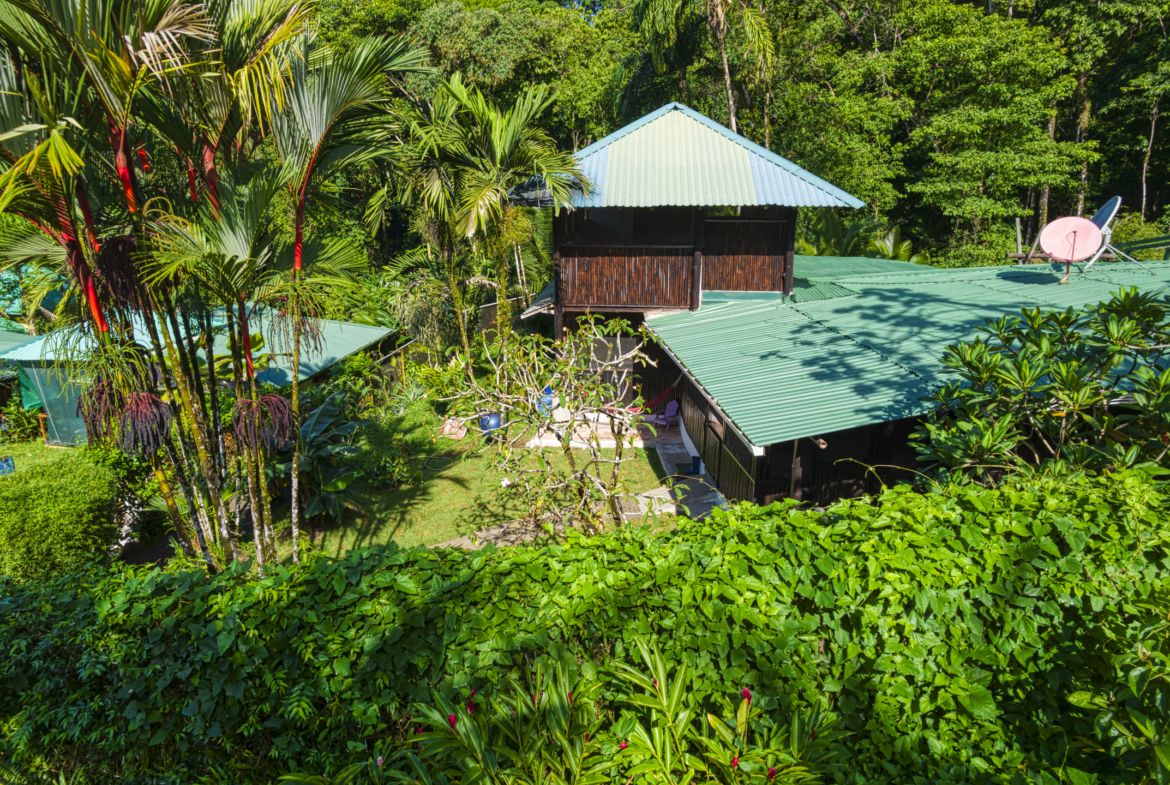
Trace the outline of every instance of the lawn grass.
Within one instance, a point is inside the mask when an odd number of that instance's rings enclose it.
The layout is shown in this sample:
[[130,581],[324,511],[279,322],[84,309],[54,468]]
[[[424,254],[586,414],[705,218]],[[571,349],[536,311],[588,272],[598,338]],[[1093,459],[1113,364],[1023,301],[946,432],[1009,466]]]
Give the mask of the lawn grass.
[[0,443],[0,458],[12,456],[14,460],[15,471],[18,473],[53,463],[81,448],[63,447],[51,447],[38,440],[12,443]]
[[[437,436],[442,420],[427,408],[415,406],[404,415],[369,425],[366,431],[361,454],[351,459],[355,466],[375,458],[397,431],[403,435],[416,467],[422,470],[421,482],[393,491],[364,482],[355,484],[360,512],[348,510],[340,526],[331,522],[318,532],[315,547],[329,556],[340,556],[350,550],[393,542],[402,546],[433,545],[520,517],[524,511],[500,486],[504,476],[494,469],[492,451],[479,452],[480,440],[472,434],[462,441],[453,441]],[[658,486],[664,474],[655,450],[638,450],[636,458],[623,465],[626,481],[632,492],[641,492]],[[445,459],[427,461],[429,456],[441,456]]]

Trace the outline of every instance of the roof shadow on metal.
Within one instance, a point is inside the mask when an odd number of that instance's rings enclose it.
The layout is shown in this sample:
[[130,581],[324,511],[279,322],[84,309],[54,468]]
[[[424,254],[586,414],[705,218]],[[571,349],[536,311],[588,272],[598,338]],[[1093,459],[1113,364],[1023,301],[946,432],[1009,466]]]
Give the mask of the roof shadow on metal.
[[575,207],[728,206],[864,207],[863,202],[793,163],[735,133],[683,104],[673,102],[643,117],[576,153],[576,158],[595,191],[589,196],[577,192],[572,201]]

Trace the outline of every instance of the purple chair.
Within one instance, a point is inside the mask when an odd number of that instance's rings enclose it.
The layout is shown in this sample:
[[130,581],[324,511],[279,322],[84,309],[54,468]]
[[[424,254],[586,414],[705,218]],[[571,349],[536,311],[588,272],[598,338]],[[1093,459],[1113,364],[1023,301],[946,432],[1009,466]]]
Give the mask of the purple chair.
[[673,400],[668,403],[665,411],[661,414],[647,419],[646,422],[658,426],[664,426],[664,430],[669,430],[669,428],[678,415],[679,408],[679,404],[677,400]]

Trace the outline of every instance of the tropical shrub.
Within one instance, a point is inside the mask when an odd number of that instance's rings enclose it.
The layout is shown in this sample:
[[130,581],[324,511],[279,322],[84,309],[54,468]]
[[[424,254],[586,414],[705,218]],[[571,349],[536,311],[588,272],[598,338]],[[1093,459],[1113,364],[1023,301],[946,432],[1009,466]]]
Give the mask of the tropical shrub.
[[[331,780],[337,785],[381,784],[390,781],[465,784],[487,781],[504,785],[539,782],[585,785],[645,775],[651,782],[752,783],[791,785],[816,782],[843,762],[834,717],[817,712],[784,716],[767,696],[755,695],[746,687],[736,693],[738,706],[721,695],[722,716],[707,712],[692,692],[685,663],[672,673],[661,653],[637,641],[643,669],[619,665],[620,676],[638,689],[623,700],[629,706],[611,730],[605,732],[596,698],[602,686],[591,663],[572,671],[559,662],[547,678],[539,666],[523,680],[513,677],[499,696],[477,701],[474,690],[465,705],[456,705],[439,693],[414,708],[420,726],[399,749],[347,767]],[[296,774],[281,779],[306,785],[328,785],[323,776]]]
[[933,395],[938,407],[916,434],[919,458],[946,470],[965,470],[973,473],[1016,468],[1058,459],[1076,468],[1122,468],[1145,462],[1163,462],[1170,450],[1170,304],[1164,296],[1141,292],[1136,288],[1120,290],[1112,299],[1085,310],[1047,311],[1027,308],[1018,316],[989,320],[974,341],[948,347],[942,363],[958,377]]
[[[341,521],[345,508],[353,506],[355,493],[349,487],[358,477],[358,471],[340,463],[341,458],[355,454],[359,448],[352,443],[354,432],[366,424],[365,420],[351,419],[343,393],[335,393],[309,413],[300,427],[300,489],[306,520],[329,514],[337,523]],[[286,460],[273,466],[273,475],[282,477],[292,473],[291,448],[283,452]]]
[[37,410],[26,410],[23,406],[19,387],[17,387],[8,403],[0,411],[0,418],[5,426],[0,433],[0,443],[16,443],[40,438],[41,434]]
[[658,646],[672,671],[686,664],[689,699],[717,714],[720,697],[744,688],[772,698],[781,714],[809,713],[827,703],[841,719],[847,765],[838,782],[1015,782],[1027,772],[1089,767],[1071,740],[1092,734],[1088,721],[1068,710],[1067,694],[1115,679],[1110,658],[1127,651],[1150,613],[1142,606],[1164,597],[1170,586],[1166,499],[1144,471],[1130,470],[1099,477],[1010,477],[996,490],[966,484],[928,495],[893,487],[876,500],[844,501],[823,513],[745,505],[665,533],[630,527],[591,538],[572,531],[561,545],[473,550],[382,547],[273,567],[260,580],[241,563],[212,576],[201,570],[162,571],[120,567],[98,576],[58,574],[31,583],[0,580],[0,755],[55,772],[82,760],[98,782],[152,776],[156,781],[191,782],[219,765],[227,781],[269,782],[288,770],[334,773],[380,745],[407,740],[418,702],[498,699],[501,687],[535,667],[596,668],[601,685],[594,700],[610,716],[641,690],[619,677],[621,664],[639,666],[638,640]]
[[22,579],[44,578],[67,570],[76,569],[90,561],[106,559],[108,547],[116,540],[118,532],[115,522],[116,478],[112,472],[79,455],[68,455],[50,464],[36,467],[0,479],[0,574]]

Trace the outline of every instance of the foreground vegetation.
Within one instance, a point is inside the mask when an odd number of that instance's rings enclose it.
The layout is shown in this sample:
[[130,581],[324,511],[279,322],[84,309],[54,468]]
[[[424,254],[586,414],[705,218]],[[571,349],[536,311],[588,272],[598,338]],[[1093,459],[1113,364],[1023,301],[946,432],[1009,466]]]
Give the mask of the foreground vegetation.
[[995,490],[957,484],[925,495],[895,487],[877,501],[842,502],[823,514],[746,505],[663,534],[633,527],[590,538],[571,532],[563,545],[474,552],[383,547],[274,568],[261,580],[240,563],[216,575],[175,563],[169,571],[122,569],[0,584],[0,722],[4,755],[34,770],[76,772],[95,782],[149,776],[158,781],[268,782],[289,769],[334,773],[356,758],[392,758],[434,691],[456,705],[498,697],[509,676],[523,678],[539,665],[597,677],[598,744],[620,742],[612,727],[631,688],[613,670],[622,663],[643,667],[635,641],[656,644],[671,663],[689,666],[687,689],[704,708],[748,686],[780,723],[793,712],[828,711],[840,717],[843,782],[1005,782],[1071,767],[1106,774],[1118,766],[1108,755],[1084,755],[1072,740],[1092,733],[1089,715],[1065,702],[1071,692],[1114,683],[1110,657],[1128,652],[1170,583],[1166,499],[1146,472],[1130,471],[1099,476],[1017,476]]

